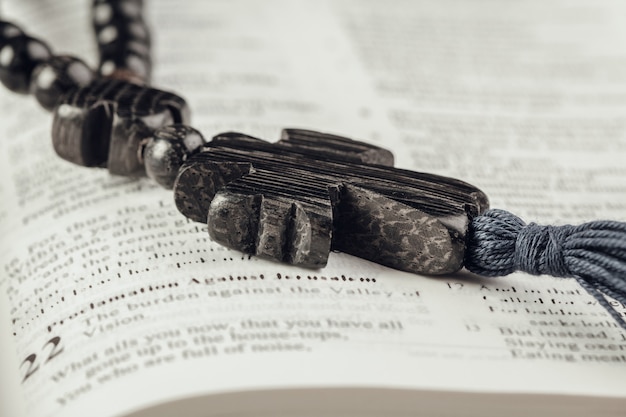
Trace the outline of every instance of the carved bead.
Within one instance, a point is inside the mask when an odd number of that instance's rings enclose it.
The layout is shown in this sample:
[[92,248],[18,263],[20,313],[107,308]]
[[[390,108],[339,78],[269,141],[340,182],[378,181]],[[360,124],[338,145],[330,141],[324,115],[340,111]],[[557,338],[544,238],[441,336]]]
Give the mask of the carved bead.
[[189,110],[183,98],[172,93],[116,80],[98,78],[85,87],[73,89],[63,96],[54,111],[52,134],[54,148],[58,155],[71,162],[84,166],[108,166],[111,173],[119,175],[141,175],[144,167],[137,156],[140,141],[149,137],[155,129],[177,123],[189,123]]
[[74,87],[84,87],[93,81],[95,73],[81,60],[77,58],[69,56],[55,56],[47,61],[37,66],[33,72],[31,90],[39,103],[47,110],[52,110],[56,105],[60,97]]
[[147,175],[165,188],[172,189],[180,166],[187,160],[187,158],[206,143],[200,132],[188,126],[179,124],[164,127],[156,130],[146,145],[143,155]]
[[107,162],[107,168],[111,174],[134,177],[145,176],[145,171],[143,162],[140,153],[143,142],[152,135],[152,130],[143,123],[129,119],[116,118],[113,123],[110,140]]
[[10,38],[0,49],[0,80],[9,90],[19,93],[26,94],[30,92],[30,84],[32,72],[37,65],[47,60],[51,57],[51,52],[48,46],[40,40],[25,35],[21,35]]

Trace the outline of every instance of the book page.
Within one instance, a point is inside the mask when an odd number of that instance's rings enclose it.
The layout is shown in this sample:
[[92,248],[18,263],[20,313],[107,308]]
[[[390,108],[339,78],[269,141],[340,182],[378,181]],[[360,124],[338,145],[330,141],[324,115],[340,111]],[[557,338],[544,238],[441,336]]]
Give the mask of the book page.
[[[381,388],[472,393],[580,396],[614,416],[626,403],[626,333],[574,281],[521,275],[486,280],[464,272],[444,277],[422,277],[393,270],[340,253],[332,253],[327,268],[311,271],[252,258],[211,243],[204,225],[189,222],[176,211],[171,193],[144,179],[129,179],[71,165],[55,156],[49,138],[50,117],[31,98],[5,94],[0,101],[3,111],[1,151],[2,304],[8,304],[13,333],[5,356],[14,353],[26,416],[111,416],[128,414],[165,401],[210,394],[290,388]],[[158,0],[148,3],[155,44],[155,86],[182,93],[193,111],[193,125],[209,137],[221,131],[237,130],[275,141],[283,127],[309,128],[350,136],[393,149],[400,167],[458,177],[485,189],[495,207],[511,210],[531,221],[562,223],[604,218],[625,220],[623,99],[624,23],[608,1],[601,9],[589,2],[527,2],[514,6],[488,1],[471,4],[356,1],[324,2],[286,1],[187,1],[184,6]],[[23,22],[26,30],[47,40],[56,50],[77,54],[95,63],[86,5],[79,1],[43,6],[34,2],[16,2],[2,9],[8,19]]]
[[626,171],[623,161],[625,149],[623,109],[626,89],[621,69],[625,59],[621,46],[626,38],[621,19],[621,2],[605,2],[602,6],[584,1],[505,3],[482,1],[461,8],[454,2],[439,2],[435,5],[411,7],[412,1],[399,1],[392,7],[369,0],[366,7],[356,7],[354,2],[343,2],[342,21],[362,63],[372,78],[372,84],[396,132],[399,148],[407,147],[408,152],[396,152],[399,165],[461,178],[479,186],[489,195],[492,207],[507,209],[526,219],[543,223],[572,223],[601,218],[621,220],[625,218],[623,175]]

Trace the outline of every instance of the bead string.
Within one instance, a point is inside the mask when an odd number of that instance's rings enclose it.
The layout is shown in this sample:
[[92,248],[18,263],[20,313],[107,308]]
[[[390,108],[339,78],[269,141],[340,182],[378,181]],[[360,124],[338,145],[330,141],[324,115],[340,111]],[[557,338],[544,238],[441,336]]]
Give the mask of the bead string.
[[[87,99],[81,96],[80,89],[100,83],[102,89],[123,90],[115,94],[125,100],[136,100],[149,93],[138,87],[134,88],[123,83],[132,83],[141,86],[148,84],[151,73],[151,45],[149,29],[143,17],[143,0],[94,0],[92,4],[92,23],[99,52],[99,62],[97,74],[78,57],[66,55],[53,55],[50,47],[43,41],[27,34],[12,22],[0,21],[0,82],[11,91],[21,94],[33,94],[37,100],[46,110],[51,111],[69,94],[76,92],[74,102]],[[86,154],[72,143],[54,142],[56,152],[65,159],[84,166],[107,166],[111,174],[131,176],[147,175],[165,188],[171,189],[178,170],[184,161],[206,143],[201,133],[192,127],[183,125],[189,118],[184,100],[171,94],[169,101],[178,102],[179,114],[173,116],[172,125],[162,127],[154,131],[137,124],[122,152],[117,158],[101,161],[106,149],[96,149],[94,153]],[[56,122],[53,126],[53,137],[65,138],[69,132],[56,132]],[[119,85],[106,80],[120,80]],[[156,101],[151,96],[145,99]]]
[[150,83],[152,65],[151,60],[151,42],[149,29],[143,17],[143,0],[109,1],[94,0],[92,8],[92,22],[99,50],[99,64],[98,71],[101,76],[126,80],[143,84]]

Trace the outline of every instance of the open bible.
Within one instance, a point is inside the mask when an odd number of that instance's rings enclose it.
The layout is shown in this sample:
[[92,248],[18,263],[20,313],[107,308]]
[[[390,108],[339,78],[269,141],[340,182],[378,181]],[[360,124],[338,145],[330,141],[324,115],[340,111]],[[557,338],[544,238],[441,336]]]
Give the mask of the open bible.
[[[332,253],[324,269],[309,269],[269,262],[222,247],[209,239],[206,225],[188,220],[177,211],[172,194],[145,178],[126,178],[72,165],[55,156],[50,140],[51,116],[31,98],[3,92],[0,98],[0,266],[0,413],[2,417],[291,415],[365,416],[626,416],[626,331],[573,280],[518,274],[492,280],[465,272],[433,277],[401,272],[342,253]],[[193,125],[208,138],[223,131],[238,131],[275,142],[284,127],[318,130],[354,138],[392,150],[398,167],[458,178],[484,190],[494,206],[512,211],[529,221],[560,224],[602,219],[626,220],[626,48],[626,11],[619,1],[432,2],[356,0],[322,1],[189,0],[183,3],[154,0],[146,3],[154,43],[155,87],[179,93],[191,105]],[[90,29],[88,4],[76,2],[5,1],[0,15],[47,41],[57,53],[72,53],[95,65],[96,53]],[[626,306],[608,298],[614,309],[626,318]]]

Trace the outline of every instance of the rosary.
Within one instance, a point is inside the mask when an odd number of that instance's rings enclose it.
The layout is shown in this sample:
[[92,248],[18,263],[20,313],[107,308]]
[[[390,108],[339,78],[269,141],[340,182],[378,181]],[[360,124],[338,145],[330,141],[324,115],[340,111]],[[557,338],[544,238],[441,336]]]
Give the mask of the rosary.
[[457,179],[393,168],[393,155],[387,150],[339,136],[299,129],[284,129],[280,140],[274,144],[238,132],[221,133],[207,142],[200,132],[189,126],[190,113],[184,98],[148,86],[151,70],[150,35],[143,17],[143,0],[93,0],[91,13],[101,60],[97,73],[75,56],[54,55],[44,41],[29,36],[14,24],[0,20],[0,81],[14,93],[33,94],[42,107],[53,112],[52,141],[58,156],[85,167],[106,167],[112,175],[147,176],[173,192],[178,210],[191,220],[207,223],[213,241],[248,254],[309,268],[325,267],[330,251],[337,250],[404,271],[432,275],[449,274],[464,268],[482,276],[504,276],[516,271],[573,278],[626,329],[626,322],[603,296],[607,295],[626,305],[626,224],[614,221],[595,221],[575,226],[541,226],[533,223],[527,224],[510,212],[489,208],[488,197],[477,188]]

